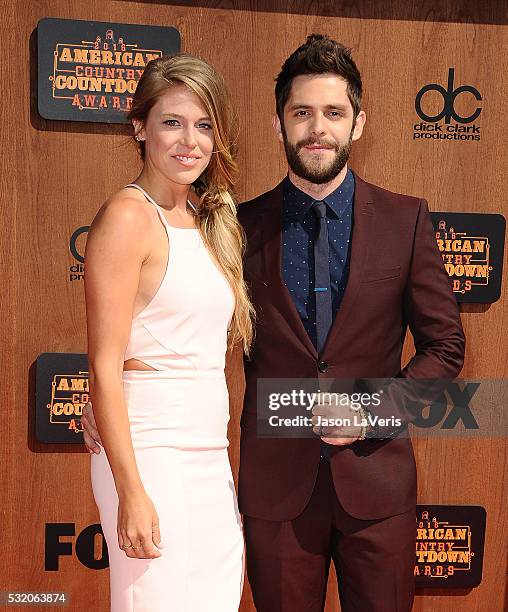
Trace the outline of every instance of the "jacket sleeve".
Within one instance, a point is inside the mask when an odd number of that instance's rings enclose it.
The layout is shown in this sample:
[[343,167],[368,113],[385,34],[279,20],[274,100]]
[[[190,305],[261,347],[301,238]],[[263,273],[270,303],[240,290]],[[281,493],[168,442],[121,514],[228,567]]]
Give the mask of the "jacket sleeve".
[[406,378],[425,379],[453,379],[460,373],[463,364],[465,345],[465,339],[460,317],[458,305],[452,291],[449,277],[445,270],[437,244],[426,200],[421,200],[415,232],[413,252],[411,264],[404,295],[404,312],[407,323],[414,338],[415,354],[402,371],[401,375]]
[[464,360],[465,340],[458,305],[452,291],[450,281],[442,261],[426,201],[421,199],[415,229],[411,262],[403,298],[404,318],[414,338],[415,354],[400,372],[399,377],[384,385],[381,404],[368,412],[383,419],[397,418],[401,423],[401,427],[369,426],[366,437],[373,438],[383,438],[392,437],[404,429],[407,423],[416,419],[421,413],[423,408],[428,405],[443,392],[449,382],[460,373]]

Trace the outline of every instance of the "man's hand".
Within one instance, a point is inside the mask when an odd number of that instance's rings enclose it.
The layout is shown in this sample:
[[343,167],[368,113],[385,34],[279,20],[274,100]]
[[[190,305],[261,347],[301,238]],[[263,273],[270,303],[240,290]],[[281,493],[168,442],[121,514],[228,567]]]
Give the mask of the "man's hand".
[[329,444],[339,446],[343,446],[351,444],[360,438],[362,431],[362,417],[360,412],[352,408],[349,403],[342,402],[338,403],[331,402],[325,403],[315,404],[312,409],[312,415],[313,432],[321,437],[322,441]]
[[89,452],[99,454],[101,451],[102,442],[98,433],[91,403],[89,402],[84,406],[81,420],[84,430],[83,434],[84,438],[84,442]]

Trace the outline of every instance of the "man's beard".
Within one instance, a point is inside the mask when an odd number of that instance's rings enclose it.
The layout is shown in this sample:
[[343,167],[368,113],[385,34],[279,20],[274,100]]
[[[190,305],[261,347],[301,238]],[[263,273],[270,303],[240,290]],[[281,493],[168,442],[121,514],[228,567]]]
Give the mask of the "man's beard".
[[[323,184],[335,179],[345,166],[351,154],[353,130],[352,130],[346,143],[342,145],[338,143],[314,138],[310,138],[300,141],[295,144],[289,142],[284,128],[282,127],[283,140],[288,164],[294,174],[311,183],[318,184]],[[316,160],[316,163],[308,162],[303,161],[299,154],[300,150],[304,147],[310,145],[320,145],[332,149],[335,153],[332,162],[324,166],[321,160]]]

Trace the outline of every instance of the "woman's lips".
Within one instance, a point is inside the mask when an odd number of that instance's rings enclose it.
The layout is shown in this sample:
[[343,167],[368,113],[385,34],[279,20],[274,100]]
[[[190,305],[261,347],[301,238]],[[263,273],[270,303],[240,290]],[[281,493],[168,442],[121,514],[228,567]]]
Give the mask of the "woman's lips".
[[172,157],[177,160],[180,163],[186,166],[191,166],[197,163],[197,161],[201,158],[190,156],[180,155],[176,155]]

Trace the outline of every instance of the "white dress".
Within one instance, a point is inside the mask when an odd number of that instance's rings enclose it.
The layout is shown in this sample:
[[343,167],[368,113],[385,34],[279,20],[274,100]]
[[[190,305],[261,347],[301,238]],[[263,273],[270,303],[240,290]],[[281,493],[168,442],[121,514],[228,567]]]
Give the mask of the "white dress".
[[224,371],[228,327],[234,308],[234,296],[229,285],[205,247],[198,230],[175,228],[169,225],[160,207],[138,185],[132,185],[140,190],[156,208],[168,234],[169,254],[166,272],[156,295],[133,322],[125,359],[136,358],[154,367],[156,371],[124,371],[123,385],[136,461],[143,485],[158,514],[163,545],[162,556],[151,560],[130,558],[118,547],[117,526],[118,497],[105,451],[91,455],[91,475],[93,491],[109,553],[111,601],[111,612],[237,612],[240,601],[243,582],[244,546],[242,528],[228,455],[227,425],[229,418],[229,403]]

